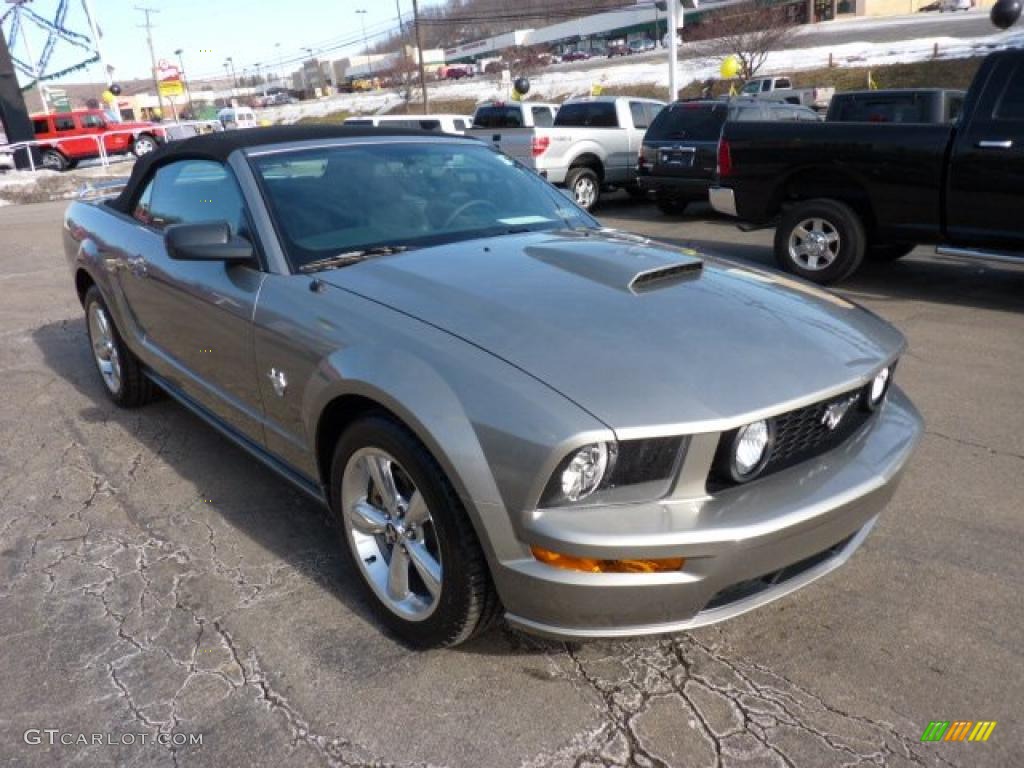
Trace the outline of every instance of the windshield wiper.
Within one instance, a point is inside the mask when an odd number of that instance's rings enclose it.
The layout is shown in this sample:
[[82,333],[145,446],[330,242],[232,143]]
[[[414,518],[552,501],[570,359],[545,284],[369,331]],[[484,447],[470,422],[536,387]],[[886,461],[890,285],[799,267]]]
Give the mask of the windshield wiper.
[[345,252],[310,262],[299,267],[299,271],[305,273],[344,267],[378,256],[392,255],[409,250],[409,246],[391,245],[393,246],[377,246],[369,248]]

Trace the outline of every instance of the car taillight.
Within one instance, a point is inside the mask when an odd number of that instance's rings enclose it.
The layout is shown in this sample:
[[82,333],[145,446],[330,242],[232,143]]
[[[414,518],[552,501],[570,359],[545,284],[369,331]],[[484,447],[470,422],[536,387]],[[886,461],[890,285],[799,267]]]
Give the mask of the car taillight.
[[724,178],[732,175],[733,167],[731,153],[731,149],[728,141],[724,139],[720,139],[718,147],[718,172],[719,178]]
[[649,170],[648,161],[646,154],[646,147],[642,145],[639,152],[638,161],[638,170],[643,171]]
[[550,145],[550,137],[544,136],[533,137],[531,144],[531,153],[533,157],[537,157],[546,152]]

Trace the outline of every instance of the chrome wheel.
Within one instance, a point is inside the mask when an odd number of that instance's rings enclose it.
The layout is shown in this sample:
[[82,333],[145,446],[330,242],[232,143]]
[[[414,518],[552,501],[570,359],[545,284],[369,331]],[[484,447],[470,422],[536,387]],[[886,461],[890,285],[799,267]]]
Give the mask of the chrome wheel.
[[121,362],[113,332],[112,325],[105,309],[95,302],[90,305],[88,316],[88,325],[90,340],[96,364],[104,382],[111,394],[117,395],[121,392],[122,384],[122,373]]
[[575,182],[573,190],[575,201],[583,208],[589,210],[596,202],[598,190],[597,184],[594,179],[588,176],[582,176]]
[[142,136],[135,140],[134,147],[135,154],[140,157],[153,151],[156,149],[156,144],[154,140],[147,136]]
[[360,570],[380,601],[397,616],[410,621],[422,621],[434,613],[441,595],[443,574],[439,544],[433,520],[425,500],[409,475],[393,457],[381,449],[367,447],[354,452],[344,467],[341,485],[341,502],[346,536]]
[[831,222],[821,218],[809,218],[799,223],[791,232],[788,245],[789,255],[795,263],[808,270],[824,270],[834,263],[840,252],[841,240],[838,230]]

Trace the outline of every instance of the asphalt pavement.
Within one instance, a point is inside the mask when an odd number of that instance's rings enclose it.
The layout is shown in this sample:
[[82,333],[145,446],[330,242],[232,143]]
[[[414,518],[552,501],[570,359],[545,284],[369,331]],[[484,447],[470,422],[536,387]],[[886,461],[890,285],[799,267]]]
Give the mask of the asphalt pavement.
[[[92,363],[82,316],[61,252],[61,203],[0,208],[0,631],[0,764],[16,766],[464,766],[471,768],[518,766],[1008,766],[1024,764],[1022,723],[1024,542],[1024,271],[940,260],[922,249],[897,264],[870,267],[839,289],[901,327],[910,340],[896,377],[927,419],[927,434],[890,506],[862,549],[843,568],[798,593],[722,625],[667,638],[568,645],[538,640],[501,627],[459,649],[416,654],[389,639],[370,618],[323,511],[168,399],[136,411],[119,411],[107,401]],[[742,233],[704,208],[682,217],[664,217],[651,205],[619,201],[599,209],[603,222],[757,265],[771,265],[768,232]],[[987,743],[921,743],[921,734],[932,720],[993,720],[998,723]],[[139,743],[159,733],[202,737],[202,745]]]

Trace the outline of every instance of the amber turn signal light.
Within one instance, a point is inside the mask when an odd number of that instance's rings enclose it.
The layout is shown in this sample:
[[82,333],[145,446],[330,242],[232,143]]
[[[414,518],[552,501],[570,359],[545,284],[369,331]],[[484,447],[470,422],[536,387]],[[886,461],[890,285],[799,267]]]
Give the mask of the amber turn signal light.
[[557,553],[543,548],[534,546],[530,549],[537,560],[550,566],[567,570],[595,573],[652,573],[678,571],[684,566],[685,559],[680,557],[656,559],[602,559],[579,557]]

